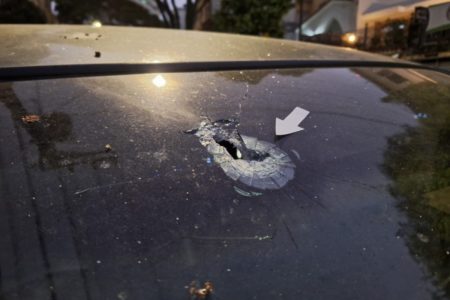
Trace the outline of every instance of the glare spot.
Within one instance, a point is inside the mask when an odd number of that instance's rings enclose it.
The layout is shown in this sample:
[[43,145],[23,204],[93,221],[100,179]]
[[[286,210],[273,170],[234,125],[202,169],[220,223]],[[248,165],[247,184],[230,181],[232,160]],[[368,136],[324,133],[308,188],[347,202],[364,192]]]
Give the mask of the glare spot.
[[350,34],[348,37],[348,41],[353,44],[354,43],[356,42],[356,35],[354,34]]
[[164,77],[163,76],[159,74],[160,75],[155,76],[152,81],[152,82],[156,87],[161,88],[165,86],[166,85],[166,81]]
[[91,25],[93,26],[91,27],[98,28],[102,27],[102,23],[100,21],[96,20],[94,21],[93,21]]
[[238,159],[241,159],[242,158],[242,154],[237,148],[236,151],[236,155]]
[[348,44],[353,45],[357,42],[357,37],[355,33],[347,33],[342,36],[343,40]]

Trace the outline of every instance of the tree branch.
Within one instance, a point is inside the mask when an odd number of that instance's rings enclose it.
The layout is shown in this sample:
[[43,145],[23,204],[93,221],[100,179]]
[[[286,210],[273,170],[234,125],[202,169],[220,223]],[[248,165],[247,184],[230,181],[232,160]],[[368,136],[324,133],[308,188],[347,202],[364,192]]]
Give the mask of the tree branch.
[[180,23],[180,19],[178,11],[178,8],[176,7],[175,0],[171,0],[171,3],[173,8],[175,21],[176,21],[177,28],[181,28]]
[[[212,1],[209,0],[196,0],[195,5],[196,9],[196,13],[202,12],[201,11],[206,5]],[[200,6],[198,5],[201,4]]]
[[170,24],[168,20],[167,19],[165,11],[163,4],[160,0],[155,0],[159,10],[163,18],[163,21],[166,27],[170,27]]
[[178,28],[177,26],[177,22],[173,13],[170,8],[170,6],[168,2],[168,0],[164,0],[163,5],[166,12],[170,20],[171,26],[173,28]]

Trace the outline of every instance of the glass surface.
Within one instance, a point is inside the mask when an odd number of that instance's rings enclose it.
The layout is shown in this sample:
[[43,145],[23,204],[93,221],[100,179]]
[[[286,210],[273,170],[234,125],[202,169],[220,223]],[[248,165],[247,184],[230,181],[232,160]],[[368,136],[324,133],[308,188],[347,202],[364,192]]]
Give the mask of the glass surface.
[[[189,299],[191,282],[199,290],[207,280],[213,284],[215,299],[417,299],[443,298],[449,295],[450,245],[449,185],[450,79],[442,75],[403,69],[311,69],[299,70],[144,75],[0,83],[0,299]],[[304,130],[282,137],[275,137],[275,119],[285,119],[297,106],[310,112],[300,125]]]

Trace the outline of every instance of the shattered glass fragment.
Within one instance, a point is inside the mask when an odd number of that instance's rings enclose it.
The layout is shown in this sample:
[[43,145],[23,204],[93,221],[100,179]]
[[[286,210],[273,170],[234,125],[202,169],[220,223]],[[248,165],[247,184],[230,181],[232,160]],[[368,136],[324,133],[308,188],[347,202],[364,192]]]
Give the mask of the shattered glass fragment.
[[300,155],[296,150],[292,149],[291,149],[291,151],[297,158],[299,161],[301,159]]
[[257,192],[249,191],[251,192],[249,192],[239,188],[235,186],[234,185],[234,190],[239,194],[246,197],[255,197],[260,196],[263,194],[259,192]]
[[286,185],[289,180],[293,179],[295,165],[290,158],[288,154],[283,151],[274,144],[251,137],[240,134],[237,128],[239,124],[236,119],[224,119],[226,120],[208,121],[201,122],[199,128],[186,131],[186,133],[193,134],[198,137],[200,142],[207,150],[212,157],[212,161],[216,163],[220,166],[227,176],[246,185],[260,189],[278,189]]

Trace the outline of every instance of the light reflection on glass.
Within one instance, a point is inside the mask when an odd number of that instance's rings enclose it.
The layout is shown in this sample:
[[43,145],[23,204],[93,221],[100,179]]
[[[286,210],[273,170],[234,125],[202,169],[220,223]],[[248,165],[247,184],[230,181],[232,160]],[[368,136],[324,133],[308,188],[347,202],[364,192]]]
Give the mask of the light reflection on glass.
[[92,22],[91,26],[95,28],[98,28],[102,27],[102,23],[100,21],[96,20]]
[[165,78],[160,74],[159,74],[153,78],[152,82],[156,87],[161,88],[165,86],[166,84],[167,83]]

